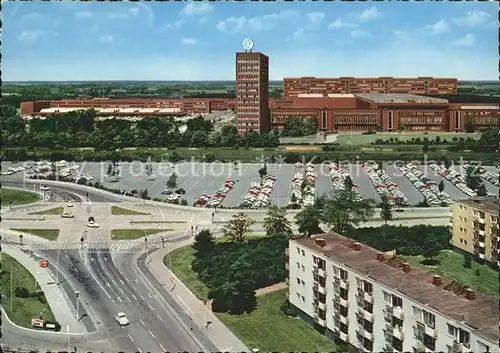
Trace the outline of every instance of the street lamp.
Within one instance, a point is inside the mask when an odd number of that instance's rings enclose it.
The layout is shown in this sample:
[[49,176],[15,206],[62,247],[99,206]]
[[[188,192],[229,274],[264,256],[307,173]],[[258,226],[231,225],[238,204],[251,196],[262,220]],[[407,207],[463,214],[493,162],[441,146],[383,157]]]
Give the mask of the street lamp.
[[79,296],[80,292],[78,291],[75,292],[76,298],[76,309],[77,321],[81,320],[80,319],[79,312]]
[[20,242],[20,246],[24,245],[23,244],[22,242],[23,236],[23,234],[20,234],[19,236]]

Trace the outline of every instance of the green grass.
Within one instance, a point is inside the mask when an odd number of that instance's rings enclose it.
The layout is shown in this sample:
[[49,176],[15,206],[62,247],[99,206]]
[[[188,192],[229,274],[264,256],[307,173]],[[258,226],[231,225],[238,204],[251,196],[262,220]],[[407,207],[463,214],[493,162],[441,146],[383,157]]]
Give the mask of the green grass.
[[[259,348],[261,352],[268,352],[277,351],[281,352],[302,351],[331,352],[336,350],[334,343],[317,332],[299,319],[284,316],[280,311],[280,306],[285,300],[286,289],[259,296],[257,302],[257,307],[251,314],[237,315],[232,315],[225,313],[216,314],[243,342],[249,349]],[[194,256],[194,250],[190,245],[174,250],[170,254],[172,269],[176,276],[200,299],[207,299],[208,290],[204,283],[200,281],[190,267]],[[169,255],[164,258],[165,265],[169,268]]]
[[112,229],[111,232],[112,239],[117,240],[127,240],[136,239],[149,235],[151,235],[174,230],[172,229]]
[[[2,256],[2,269],[0,273],[0,282],[3,294],[2,297],[2,306],[10,319],[16,324],[23,327],[31,328],[31,319],[39,317],[41,312],[45,320],[54,322],[54,317],[43,293],[36,292],[35,287],[35,280],[28,270],[13,258],[3,253]],[[16,287],[28,289],[30,293],[30,298],[20,298],[15,296],[15,291]],[[12,311],[10,306],[11,300],[10,296],[11,284],[11,267],[12,269],[12,286],[14,295],[12,298]]]
[[29,215],[61,215],[64,211],[64,207],[57,207],[55,208],[49,209],[41,211],[33,212],[27,214]]
[[41,200],[41,196],[35,193],[22,190],[13,189],[5,188],[0,188],[1,198],[1,206],[8,205],[11,201],[13,205],[17,205],[33,203]]
[[[433,141],[438,135],[441,139],[445,139],[452,144],[453,137],[461,138],[460,137],[466,138],[469,137],[475,139],[480,139],[480,133],[434,133],[430,132],[426,134],[418,132],[418,133],[404,131],[403,133],[381,133],[365,135],[358,133],[349,134],[351,133],[339,134],[337,136],[337,142],[341,145],[351,145],[355,146],[364,145],[368,145],[378,139],[386,140],[392,138],[397,138],[401,141],[411,140],[413,138],[418,138],[422,141],[425,137]],[[392,146],[385,146],[388,148]],[[383,145],[378,147],[384,147]]]
[[498,289],[499,283],[499,273],[486,265],[482,265],[472,260],[472,268],[468,269],[463,266],[464,260],[463,255],[457,252],[450,250],[445,250],[436,258],[440,262],[434,266],[426,266],[420,263],[425,259],[421,256],[403,256],[411,265],[426,269],[436,273],[448,279],[454,280],[462,284],[467,285],[476,291],[500,298]]
[[117,206],[113,206],[112,205],[111,210],[112,215],[150,215],[150,213],[142,212],[124,208]]
[[11,230],[23,233],[25,233],[40,237],[49,240],[56,240],[59,234],[60,230],[58,229],[27,229],[15,228],[11,228]]
[[130,221],[130,224],[157,224],[155,223],[164,224],[176,224],[187,223],[187,221]]

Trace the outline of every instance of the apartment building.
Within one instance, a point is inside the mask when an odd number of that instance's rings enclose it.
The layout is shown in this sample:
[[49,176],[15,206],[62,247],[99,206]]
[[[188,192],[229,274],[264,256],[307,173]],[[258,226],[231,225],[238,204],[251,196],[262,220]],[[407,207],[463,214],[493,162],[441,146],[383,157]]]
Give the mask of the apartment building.
[[337,338],[356,347],[363,352],[448,352],[452,353],[475,352],[498,352],[499,331],[498,310],[499,301],[494,298],[473,291],[460,284],[412,267],[398,257],[383,253],[338,234],[332,233],[291,240],[287,249],[289,276],[289,301],[298,309],[300,317],[321,331],[329,338]]
[[452,208],[451,226],[453,246],[474,255],[479,259],[493,263],[500,267],[500,247],[499,220],[500,206],[498,198],[480,197],[471,199],[454,201]]
[[239,134],[243,134],[247,131],[251,130],[262,133],[270,132],[269,103],[269,58],[264,54],[257,52],[236,52],[236,126]]

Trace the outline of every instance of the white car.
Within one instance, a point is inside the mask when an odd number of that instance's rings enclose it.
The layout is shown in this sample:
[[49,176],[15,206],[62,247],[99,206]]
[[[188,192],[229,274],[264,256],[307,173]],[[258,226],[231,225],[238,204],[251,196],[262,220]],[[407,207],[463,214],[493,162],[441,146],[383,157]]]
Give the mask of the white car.
[[74,218],[74,214],[73,214],[66,212],[62,214],[61,217],[64,218]]
[[99,224],[95,222],[88,222],[87,225],[87,227],[92,228],[99,228]]
[[129,324],[130,323],[128,319],[125,314],[126,313],[120,312],[115,316],[115,319],[120,326],[125,326]]
[[48,191],[51,189],[49,187],[44,185],[45,186],[41,186],[40,189],[42,191]]
[[296,164],[295,162],[295,167],[303,167],[303,164],[301,162],[297,162]]
[[74,206],[72,202],[70,200],[67,204],[67,207],[73,207]]

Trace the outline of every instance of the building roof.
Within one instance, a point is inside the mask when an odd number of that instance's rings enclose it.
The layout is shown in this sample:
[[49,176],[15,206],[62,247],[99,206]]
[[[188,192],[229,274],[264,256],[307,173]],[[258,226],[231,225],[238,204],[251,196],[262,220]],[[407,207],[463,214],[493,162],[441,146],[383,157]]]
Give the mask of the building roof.
[[469,199],[461,200],[457,201],[461,204],[467,205],[473,208],[481,210],[485,212],[496,214],[500,214],[500,199],[496,197],[476,197]]
[[[471,300],[465,298],[465,287],[454,281],[441,279],[442,284],[437,286],[432,283],[434,277],[432,273],[414,267],[407,273],[402,271],[401,266],[405,262],[396,256],[389,256],[385,253],[385,258],[379,261],[376,256],[382,252],[361,243],[360,252],[353,249],[354,240],[335,233],[329,233],[293,240],[298,244],[348,267],[354,271],[398,292],[420,304],[434,309],[446,317],[472,328],[475,334],[491,342],[497,342],[500,336],[499,331],[498,312],[499,302],[496,298],[479,293],[475,293],[475,298]],[[316,239],[322,238],[326,241],[323,247],[317,244]]]
[[448,103],[447,99],[436,98],[412,94],[396,93],[385,94],[383,93],[357,93],[356,96],[367,101],[374,103],[421,103],[419,104],[428,103]]
[[461,109],[466,110],[483,110],[496,109],[500,109],[500,105],[498,104],[491,104],[489,105],[479,105],[475,106],[471,105],[465,105],[461,106]]

